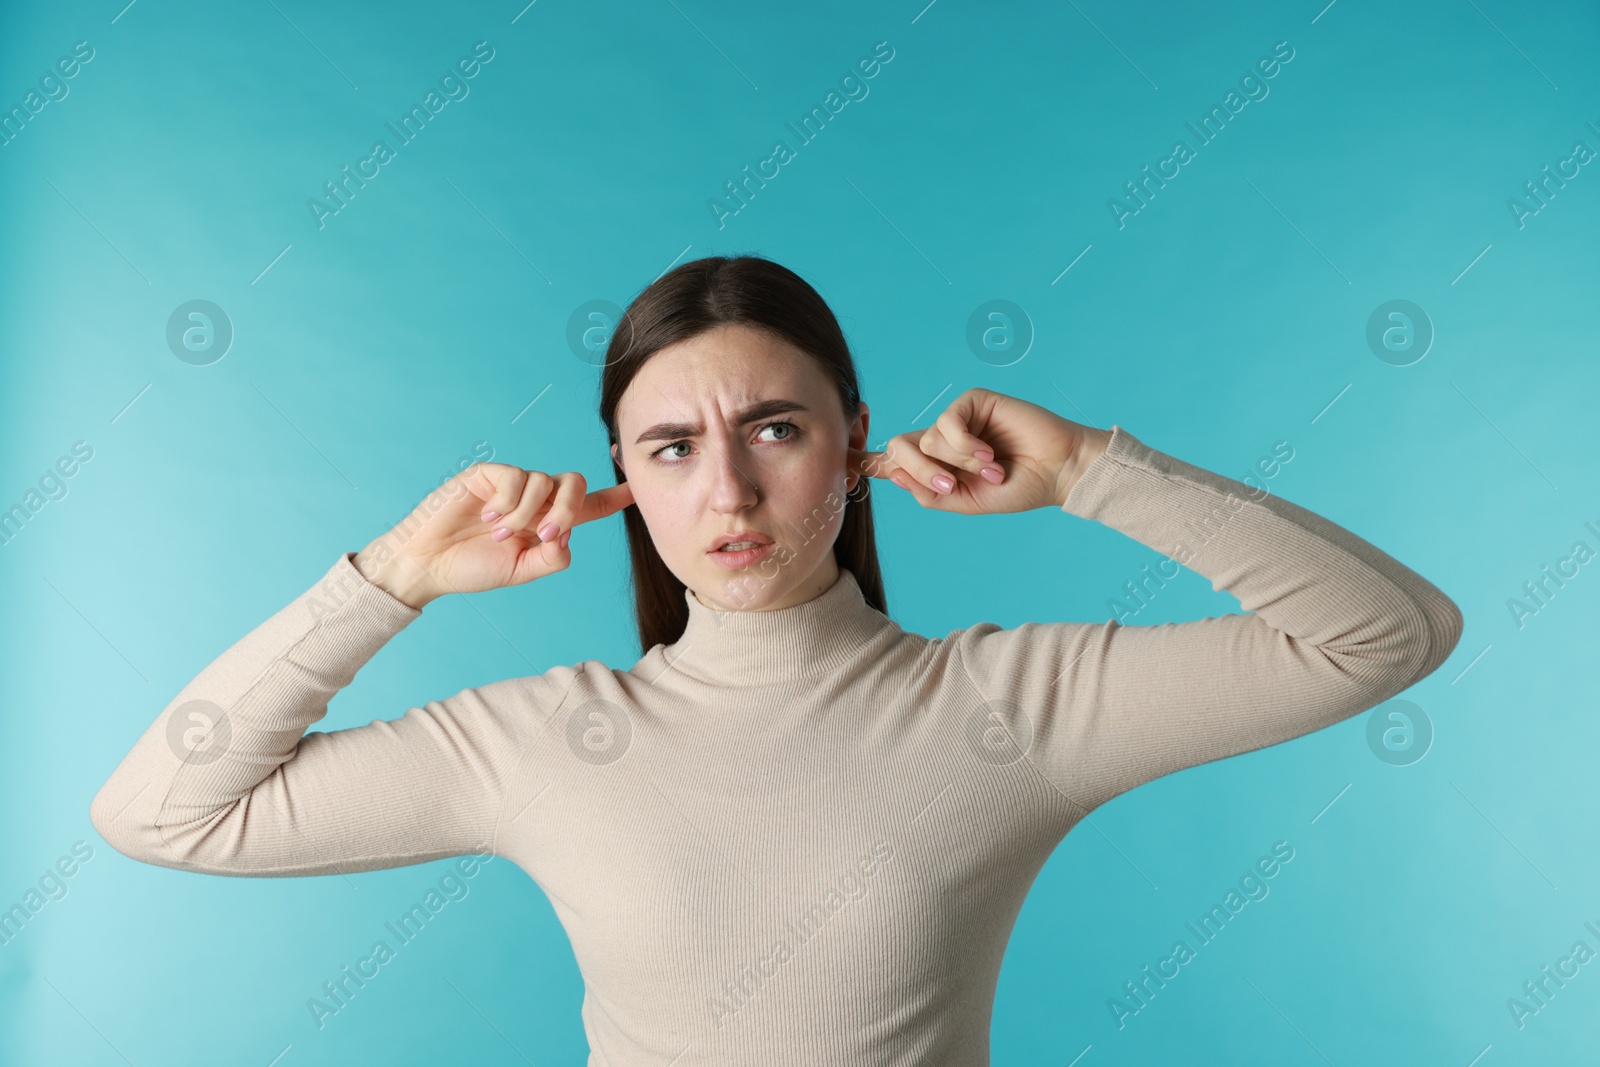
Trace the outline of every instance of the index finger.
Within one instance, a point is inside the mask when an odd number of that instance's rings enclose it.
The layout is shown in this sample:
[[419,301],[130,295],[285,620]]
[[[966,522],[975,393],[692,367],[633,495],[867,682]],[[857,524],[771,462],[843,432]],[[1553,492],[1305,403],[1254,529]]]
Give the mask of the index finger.
[[634,503],[634,499],[627,481],[619,484],[587,493],[574,520],[574,525],[580,524],[609,516]]
[[848,450],[847,462],[851,471],[868,477],[887,478],[895,471],[903,469],[891,460],[887,451],[872,451],[856,449],[851,446]]

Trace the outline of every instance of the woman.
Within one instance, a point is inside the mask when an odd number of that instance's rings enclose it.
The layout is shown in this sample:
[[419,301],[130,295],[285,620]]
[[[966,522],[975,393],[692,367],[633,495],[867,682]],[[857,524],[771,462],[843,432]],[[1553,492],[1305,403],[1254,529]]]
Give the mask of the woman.
[[[372,870],[482,852],[512,858],[549,894],[586,979],[582,1016],[595,1064],[987,1063],[990,1010],[1005,945],[1030,883],[1067,831],[1092,808],[1158,775],[1296,738],[1370,709],[1434,671],[1459,641],[1461,613],[1436,587],[1358,536],[1302,508],[1151,449],[1124,430],[1082,427],[1028,402],[977,388],[963,393],[930,426],[866,451],[868,419],[848,347],[827,304],[793,272],[754,256],[690,261],[660,278],[634,300],[609,346],[600,399],[618,485],[588,493],[584,477],[482,462],[454,477],[395,530],[333,564],[325,577],[207,666],[158,717],[93,800],[93,824],[118,851],[151,864],[219,875],[284,876]],[[1103,522],[1192,567],[1254,612],[1159,626],[1074,622],[976,625],[935,640],[903,631],[888,617],[872,531],[870,478],[890,480],[924,507],[973,515],[1051,507]],[[528,583],[570,566],[573,528],[622,510],[629,539],[642,657],[626,671],[590,661],[471,688],[368,726],[301,736],[366,661],[437,596]],[[959,583],[960,546],[938,581]]]

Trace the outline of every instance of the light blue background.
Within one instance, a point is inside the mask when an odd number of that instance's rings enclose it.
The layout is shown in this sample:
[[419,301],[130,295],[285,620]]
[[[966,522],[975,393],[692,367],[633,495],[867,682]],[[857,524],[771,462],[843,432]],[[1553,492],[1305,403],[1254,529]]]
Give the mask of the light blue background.
[[[9,108],[79,39],[96,55],[0,155],[4,211],[0,507],[10,507],[80,438],[95,455],[0,553],[3,604],[0,906],[10,906],[78,839],[94,856],[0,954],[0,1059],[6,1064],[584,1063],[580,974],[546,897],[523,872],[500,860],[320,1032],[304,1003],[450,868],[451,862],[340,877],[232,880],[129,862],[89,826],[89,798],[167,701],[212,658],[402,516],[483,440],[501,461],[610,481],[593,368],[566,346],[568,316],[590,299],[622,304],[676,261],[754,251],[799,271],[832,303],[858,358],[875,443],[930,420],[967,386],[1023,397],[1235,478],[1284,440],[1295,449],[1271,489],[1359,533],[1440,585],[1466,612],[1466,633],[1451,661],[1408,693],[1437,731],[1425,758],[1396,768],[1368,749],[1365,716],[1291,743],[1158,780],[1099,809],[1063,842],[1028,898],[1005,961],[991,1036],[995,1064],[1276,1063],[1576,1064],[1600,1046],[1600,963],[1591,963],[1519,1031],[1505,1002],[1600,923],[1594,657],[1600,586],[1591,564],[1519,630],[1506,602],[1599,525],[1596,331],[1600,165],[1589,164],[1519,229],[1506,202],[1580,140],[1600,149],[1600,14],[1577,2],[1110,4],[835,3],[785,7],[678,0],[599,4],[203,3],[8,5],[0,21],[0,104]],[[931,513],[889,490],[877,507],[891,613],[906,629],[936,636],[980,621],[1093,620],[1156,553],[1106,527],[1050,511],[979,519]],[[530,587],[438,602],[376,657],[317,729],[355,726],[482,682],[593,658],[624,667],[636,659],[620,521],[577,530],[571,571]],[[1280,839],[1297,850],[1270,888],[1121,1032],[1106,1004]],[[481,39],[496,51],[469,87],[320,231],[305,203]],[[868,88],[721,230],[706,204],[883,39],[896,51]],[[1121,230],[1106,204],[1282,40],[1295,58]],[[237,329],[231,352],[210,367],[180,362],[164,341],[172,309],[196,297],[221,304]],[[1392,298],[1419,303],[1438,333],[1425,359],[1397,368],[1367,348],[1367,316]],[[996,368],[966,346],[968,316],[993,298],[1021,305],[1036,335],[1025,359]],[[1137,617],[1141,625],[1239,610],[1188,570]]]

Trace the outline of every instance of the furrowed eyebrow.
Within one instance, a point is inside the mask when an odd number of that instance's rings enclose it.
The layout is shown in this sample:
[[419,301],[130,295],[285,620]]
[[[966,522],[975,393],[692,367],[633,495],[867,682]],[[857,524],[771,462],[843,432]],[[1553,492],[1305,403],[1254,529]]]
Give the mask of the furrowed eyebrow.
[[[749,406],[736,414],[736,424],[742,425],[784,413],[810,410],[796,401],[784,399],[769,399]],[[654,440],[671,441],[700,435],[704,430],[700,425],[691,423],[659,423],[644,431],[636,440],[636,444]]]

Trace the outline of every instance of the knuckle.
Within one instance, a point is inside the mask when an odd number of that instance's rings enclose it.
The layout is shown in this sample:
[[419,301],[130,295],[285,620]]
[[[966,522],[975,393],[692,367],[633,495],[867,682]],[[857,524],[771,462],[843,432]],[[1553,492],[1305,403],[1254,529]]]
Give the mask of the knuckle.
[[520,518],[525,519],[532,509],[536,502],[535,498],[538,483],[536,478],[528,476],[525,472],[510,489],[509,495],[509,501],[512,506],[512,512]]
[[951,411],[948,410],[939,417],[939,425],[943,429],[948,440],[952,442],[961,441],[974,436],[970,431],[964,420]]

